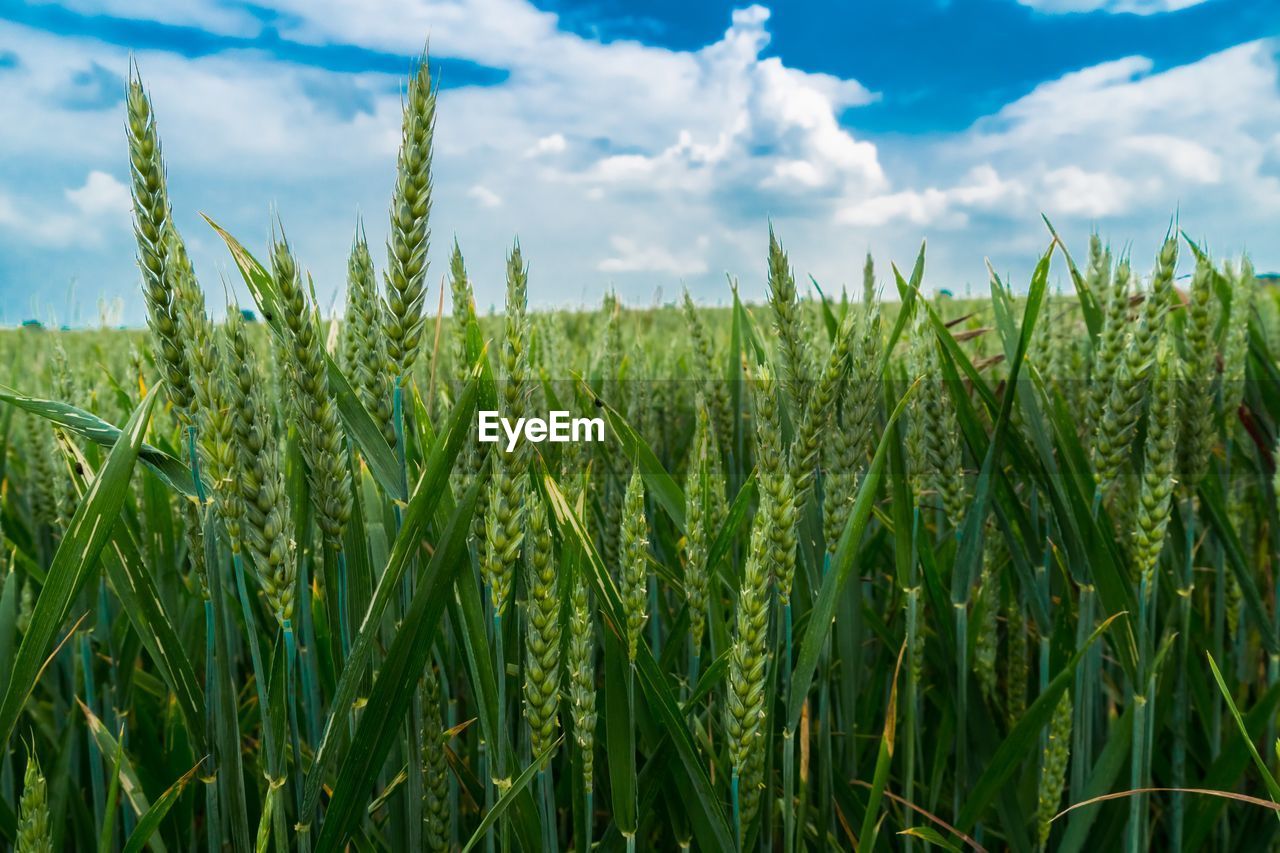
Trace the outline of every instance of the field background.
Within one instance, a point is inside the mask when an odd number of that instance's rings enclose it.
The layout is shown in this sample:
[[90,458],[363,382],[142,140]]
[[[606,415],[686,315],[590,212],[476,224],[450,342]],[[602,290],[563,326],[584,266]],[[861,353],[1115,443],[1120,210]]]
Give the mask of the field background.
[[[1044,219],[1043,255],[1026,281],[1005,281],[992,269],[988,294],[956,300],[931,288],[927,256],[865,260],[860,286],[838,293],[798,280],[780,233],[761,240],[768,299],[748,304],[730,279],[723,307],[627,305],[610,291],[594,311],[531,312],[530,261],[518,242],[506,254],[503,310],[479,317],[462,247],[454,241],[441,290],[427,286],[437,96],[424,59],[406,89],[385,257],[355,230],[341,312],[321,311],[310,271],[276,217],[268,244],[248,246],[207,219],[197,239],[215,241],[252,302],[221,304],[231,289],[197,277],[176,221],[152,100],[135,71],[124,108],[133,223],[147,330],[58,331],[33,325],[0,333],[3,547],[0,551],[0,837],[20,850],[817,849],[1270,849],[1276,840],[1280,631],[1275,448],[1280,420],[1280,308],[1246,256],[1221,256],[1174,225],[1157,225],[1159,252],[1144,258],[1100,238],[1068,247]],[[523,445],[509,454],[473,440],[477,409],[516,417],[559,408],[608,420],[603,445]]]

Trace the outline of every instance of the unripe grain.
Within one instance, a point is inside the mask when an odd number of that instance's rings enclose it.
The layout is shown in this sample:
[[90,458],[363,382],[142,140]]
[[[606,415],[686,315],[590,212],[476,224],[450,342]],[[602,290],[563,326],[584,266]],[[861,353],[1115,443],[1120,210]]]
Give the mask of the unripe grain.
[[908,439],[911,448],[912,476],[918,496],[932,490],[939,495],[947,519],[955,530],[959,530],[967,505],[958,425],[954,409],[945,388],[938,359],[937,343],[926,318],[922,317],[917,321],[912,349],[912,373],[922,379],[921,385],[912,402]]
[[1170,237],[1165,243],[1158,257],[1150,288],[1146,296],[1140,321],[1128,344],[1123,362],[1113,380],[1095,438],[1094,453],[1095,475],[1098,496],[1105,496],[1120,473],[1126,461],[1140,415],[1149,373],[1155,359],[1157,346],[1162,334],[1172,292],[1172,283],[1177,257],[1177,240]]
[[808,396],[809,356],[806,333],[801,316],[801,309],[793,273],[787,256],[771,227],[769,237],[768,278],[769,300],[772,310],[782,366],[780,373],[792,412],[799,413],[804,411]]
[[1000,577],[997,571],[1001,554],[1001,541],[994,530],[988,530],[984,538],[983,562],[978,591],[978,602],[981,609],[981,616],[977,625],[974,654],[974,672],[983,695],[989,700],[995,699],[997,686],[998,620],[1001,597]]
[[362,228],[357,229],[348,261],[346,324],[349,343],[348,368],[352,381],[363,405],[379,426],[386,441],[394,447],[396,439],[393,417],[391,392],[386,373],[387,358],[383,337],[382,309],[372,260]]
[[1192,279],[1183,327],[1184,347],[1183,378],[1187,392],[1181,395],[1181,439],[1179,443],[1181,483],[1187,493],[1193,493],[1207,471],[1216,437],[1214,418],[1214,391],[1217,374],[1217,354],[1214,337],[1216,299],[1213,285],[1214,269],[1206,256],[1197,259],[1196,269]]
[[532,753],[539,757],[554,743],[557,727],[557,713],[560,697],[560,642],[561,638],[560,601],[557,581],[559,568],[554,558],[551,533],[546,508],[540,499],[534,499],[528,516],[528,540],[531,546],[529,557],[530,570],[525,641],[525,700],[531,736]]
[[46,781],[34,753],[29,751],[22,794],[19,804],[19,820],[15,847],[16,853],[52,853],[53,849]]
[[443,727],[443,701],[439,678],[433,665],[428,664],[423,677],[422,700],[423,709],[422,756],[423,801],[422,805],[423,827],[422,839],[426,849],[432,853],[441,853],[449,847],[449,768],[447,756],[448,736]]
[[642,630],[647,621],[649,548],[645,510],[645,498],[644,483],[637,464],[633,469],[625,494],[620,534],[621,567],[620,592],[626,620],[626,638],[629,661],[634,665]]
[[[1125,344],[1128,333],[1129,307],[1130,267],[1127,259],[1121,260],[1115,271],[1114,278],[1105,290],[1105,296],[1103,324],[1091,369],[1087,415],[1089,424],[1096,424],[1100,422],[1112,384],[1123,360]],[[1101,270],[1094,273],[1100,284],[1104,279]]]
[[[485,517],[485,548],[481,572],[489,587],[493,612],[500,616],[506,609],[524,535],[523,515],[527,485],[527,449],[521,444],[511,451],[494,452]],[[504,336],[499,365],[502,382],[500,402],[503,416],[515,421],[524,415],[528,394],[528,362],[527,273],[517,244],[508,260],[507,298]]]
[[1070,752],[1072,721],[1072,703],[1070,693],[1065,691],[1055,707],[1043,752],[1038,789],[1037,822],[1037,840],[1041,850],[1046,850],[1052,826],[1051,820],[1057,813],[1061,799]]
[[589,792],[593,790],[594,770],[594,752],[596,717],[595,642],[590,590],[580,571],[576,576],[571,599],[570,638],[568,656],[570,710],[573,721],[575,739],[581,755],[584,789]]
[[[717,435],[723,438],[731,434],[731,420],[727,390],[721,373],[717,368],[714,351],[707,331],[687,289],[683,293],[682,304],[690,337],[694,360],[701,378],[701,391],[713,421]],[[718,456],[721,450],[717,444],[713,449]]]
[[270,441],[274,428],[245,324],[239,311],[232,306],[228,310],[225,334],[228,344],[229,404],[234,417],[234,437],[239,488],[245,508],[246,539],[262,581],[264,593],[275,616],[281,622],[292,619],[295,596],[296,573],[292,540],[292,520],[283,476],[275,450]]
[[[768,517],[760,510],[754,526],[737,606],[732,644],[730,648],[725,709],[725,731],[733,774],[738,778],[745,805],[751,805],[750,793],[755,782],[751,764],[752,754],[763,750],[763,727],[765,712],[765,684],[769,658],[768,641],[768,574],[765,564],[768,547],[767,538]],[[749,823],[753,815],[744,808],[741,818],[743,824]]]
[[1178,407],[1177,382],[1180,372],[1176,354],[1171,348],[1164,347],[1157,355],[1156,373],[1146,440],[1139,501],[1133,540],[1133,557],[1135,570],[1144,581],[1144,588],[1150,589],[1150,575],[1154,572],[1164,544],[1165,532],[1170,516],[1177,450],[1178,430],[1177,411]]
[[385,336],[388,361],[396,381],[408,379],[419,352],[424,326],[423,308],[426,292],[427,257],[430,234],[428,223],[432,192],[431,163],[432,159],[436,93],[433,88],[427,60],[424,56],[409,83],[404,106],[401,149],[399,153],[396,184],[391,205],[386,280],[386,311]]
[[838,400],[836,427],[828,443],[823,503],[824,537],[828,553],[834,553],[852,510],[860,477],[872,448],[874,423],[880,399],[881,381],[878,374],[880,359],[880,312],[876,310],[867,317],[858,342],[851,355],[849,372]]
[[1249,348],[1248,335],[1249,322],[1252,315],[1257,285],[1251,260],[1246,256],[1241,261],[1238,272],[1227,269],[1226,275],[1231,287],[1231,302],[1223,345],[1223,399],[1224,413],[1233,416],[1244,398],[1247,360]]
[[874,267],[874,261],[871,253],[869,250],[866,255],[863,270],[863,303],[864,309],[870,311],[875,303],[876,295],[876,287]]
[[712,534],[708,527],[707,513],[712,487],[708,457],[714,451],[707,409],[700,394],[695,405],[696,417],[695,436],[686,479],[686,522],[685,553],[686,557],[684,586],[689,614],[691,647],[696,654],[701,648],[706,623],[708,587],[709,583],[707,562]]
[[150,99],[136,75],[131,75],[126,96],[127,118],[126,126],[129,148],[135,233],[148,321],[153,337],[156,362],[166,382],[169,395],[180,421],[188,425],[193,398],[191,379],[193,375],[179,327],[178,307],[175,303],[171,249],[174,233],[161,147]]
[[768,545],[763,567],[767,578],[772,576],[777,582],[780,601],[784,606],[789,602],[796,564],[796,518],[795,491],[782,446],[782,428],[779,408],[778,389],[768,364],[759,367],[752,386],[755,407],[757,466],[761,494],[760,509],[764,527],[764,542]]
[[329,386],[324,350],[316,311],[303,288],[301,274],[286,242],[281,240],[274,243],[272,254],[272,271],[284,325],[283,348],[290,379],[292,404],[297,408],[300,446],[305,463],[318,526],[330,546],[339,547],[351,512],[351,480],[345,452],[345,435]]
[[1027,704],[1028,654],[1027,626],[1021,602],[1017,600],[1017,596],[1013,596],[1008,604],[1006,621],[1007,627],[1006,698],[1005,708],[1009,725],[1014,725],[1025,713]]
[[809,395],[790,449],[790,472],[795,492],[794,502],[797,516],[803,516],[809,498],[814,490],[822,445],[829,433],[837,397],[847,377],[850,353],[853,347],[856,324],[853,312],[849,312],[837,332],[821,374]]

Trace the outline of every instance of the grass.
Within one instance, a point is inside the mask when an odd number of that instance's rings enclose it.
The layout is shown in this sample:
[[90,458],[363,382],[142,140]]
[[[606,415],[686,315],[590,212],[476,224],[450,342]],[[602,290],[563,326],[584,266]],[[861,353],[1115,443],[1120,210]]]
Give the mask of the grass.
[[[263,262],[213,222],[262,319],[214,323],[172,218],[155,113],[136,75],[125,106],[147,331],[0,332],[6,387],[0,395],[0,839],[19,850],[666,849],[1254,849],[1278,844],[1276,716],[1280,709],[1279,526],[1273,453],[1280,435],[1280,308],[1243,259],[1224,261],[1175,233],[1151,261],[1116,255],[1095,237],[1080,266],[1049,225],[1044,258],[1017,289],[992,274],[988,298],[931,297],[924,255],[878,279],[870,257],[856,297],[800,287],[778,234],[767,241],[767,304],[704,310],[693,303],[627,307],[609,293],[598,311],[533,313],[527,303],[538,288],[517,243],[508,256],[505,312],[480,319],[457,243],[448,270],[452,316],[426,314],[434,91],[425,66],[412,78],[394,187],[388,265],[380,271],[358,226],[352,246],[344,322],[321,317],[303,259],[292,256],[280,224]],[[479,409],[515,416],[561,408],[608,422],[604,444],[525,444],[509,454],[474,440]],[[1070,293],[1047,293],[1054,269],[1070,282]]]

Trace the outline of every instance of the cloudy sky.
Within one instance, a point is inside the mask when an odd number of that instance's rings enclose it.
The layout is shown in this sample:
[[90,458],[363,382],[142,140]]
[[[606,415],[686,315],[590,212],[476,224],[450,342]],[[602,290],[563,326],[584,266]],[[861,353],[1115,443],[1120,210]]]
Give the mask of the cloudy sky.
[[393,178],[403,80],[427,39],[439,84],[431,300],[435,301],[446,249],[456,236],[472,269],[482,310],[501,297],[503,255],[517,236],[531,265],[531,300],[542,306],[593,303],[609,285],[633,305],[674,296],[683,284],[708,303],[727,298],[726,272],[739,278],[748,297],[762,296],[767,226],[772,219],[799,272],[832,289],[859,281],[862,254],[909,265],[921,238],[929,240],[927,284],[959,291],[984,285],[984,257],[1022,281],[1047,241],[1042,212],[1078,247],[1094,227],[1146,267],[1173,216],[1220,254],[1249,250],[1262,270],[1280,269],[1280,5],[1271,0],[791,0],[754,5],[716,0],[170,0],[7,0],[0,16],[0,321],[96,322],[99,299],[122,301],[126,322],[142,319],[129,217],[122,97],[131,54],[154,97],[177,218],[207,290],[220,291],[236,274],[199,213],[208,213],[255,250],[265,243],[275,210],[326,300],[341,288],[356,217],[363,216],[371,242],[382,245]]

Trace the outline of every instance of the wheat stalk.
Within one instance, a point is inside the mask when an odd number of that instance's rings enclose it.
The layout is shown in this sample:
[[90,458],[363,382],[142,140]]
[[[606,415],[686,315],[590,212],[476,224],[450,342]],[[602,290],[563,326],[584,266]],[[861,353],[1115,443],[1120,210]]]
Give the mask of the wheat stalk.
[[725,700],[725,731],[734,783],[735,815],[739,830],[755,816],[738,802],[744,790],[750,791],[758,781],[752,777],[751,754],[761,750],[765,700],[765,677],[769,659],[768,642],[768,605],[769,601],[768,554],[768,530],[770,523],[767,513],[760,511],[754,525],[737,604],[732,644],[729,651],[729,662]]
[[539,756],[546,754],[548,764],[551,757],[549,750],[555,741],[560,693],[560,647],[561,643],[560,602],[558,587],[558,567],[553,557],[552,540],[546,509],[540,500],[534,500],[527,516],[527,540],[530,544],[528,596],[525,639],[525,701],[533,754]]
[[431,166],[435,119],[436,92],[433,88],[427,59],[425,54],[409,83],[405,98],[401,145],[397,167],[397,178],[390,211],[390,230],[387,244],[388,264],[385,276],[386,317],[384,327],[387,358],[397,383],[408,378],[421,347],[424,324],[423,308],[426,294],[427,257],[430,237],[428,222],[432,195]]
[[19,818],[15,846],[16,853],[52,853],[53,849],[46,781],[34,752],[29,751],[23,783],[23,790],[19,805]]
[[804,412],[808,400],[809,362],[810,356],[807,342],[808,338],[802,325],[800,302],[789,260],[771,226],[769,236],[768,277],[769,299],[781,356],[780,376],[792,411],[796,413]]
[[365,408],[375,419],[388,443],[394,446],[396,441],[391,399],[386,374],[387,358],[383,326],[383,307],[380,300],[373,263],[361,224],[356,230],[348,262],[347,285],[347,303],[344,326],[349,343],[346,361],[355,387]]
[[126,128],[129,146],[135,235],[138,246],[138,258],[149,325],[154,339],[157,365],[166,381],[167,389],[180,420],[189,422],[193,396],[191,385],[192,373],[180,331],[178,313],[174,293],[174,262],[171,256],[175,237],[160,142],[150,100],[137,75],[131,75],[126,96],[127,116]]
[[307,476],[317,523],[327,543],[338,549],[351,512],[351,487],[344,446],[345,436],[328,383],[325,356],[316,309],[303,288],[301,273],[287,243],[280,238],[272,246],[272,274],[279,296],[284,329],[283,349],[290,381],[290,399],[299,416],[300,447],[307,466]]

